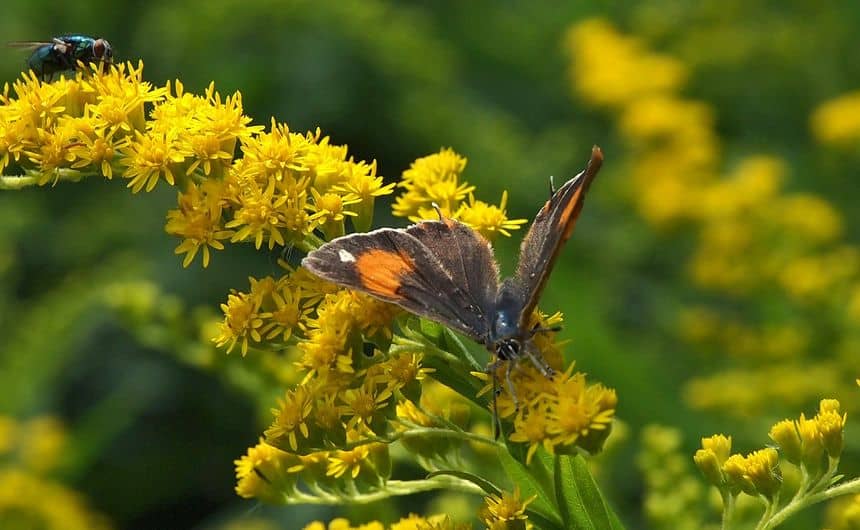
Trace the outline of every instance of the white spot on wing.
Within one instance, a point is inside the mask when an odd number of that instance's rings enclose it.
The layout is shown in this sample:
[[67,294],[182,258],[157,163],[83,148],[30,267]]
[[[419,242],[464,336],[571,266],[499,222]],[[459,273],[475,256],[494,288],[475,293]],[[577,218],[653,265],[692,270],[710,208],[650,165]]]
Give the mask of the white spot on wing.
[[338,252],[339,257],[342,263],[355,262],[356,260],[355,256],[346,250],[341,248]]

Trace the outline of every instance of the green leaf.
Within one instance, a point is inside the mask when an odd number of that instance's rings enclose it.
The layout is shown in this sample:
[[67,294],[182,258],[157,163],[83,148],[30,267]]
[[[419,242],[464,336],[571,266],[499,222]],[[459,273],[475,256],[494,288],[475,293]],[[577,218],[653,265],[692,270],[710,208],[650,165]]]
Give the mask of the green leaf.
[[427,479],[442,475],[448,475],[463,479],[473,483],[487,493],[487,494],[499,496],[501,495],[501,490],[495,485],[486,479],[468,472],[457,470],[440,470],[428,474]]
[[562,519],[555,502],[555,497],[552,491],[547,491],[542,483],[535,478],[523,464],[516,460],[506,450],[499,450],[500,461],[506,473],[513,483],[520,488],[522,500],[535,496],[534,500],[529,504],[526,510],[529,516],[538,527],[543,529],[564,528]]
[[588,468],[584,458],[579,455],[564,455],[555,457],[554,476],[556,498],[565,528],[570,528],[594,530],[623,530],[623,526],[602,495]]
[[458,357],[467,361],[472,368],[473,371],[482,371],[486,369],[484,364],[478,362],[472,354],[469,348],[464,343],[461,337],[448,328],[444,328],[443,331],[446,342],[449,346],[453,346],[457,350],[451,352],[458,356]]

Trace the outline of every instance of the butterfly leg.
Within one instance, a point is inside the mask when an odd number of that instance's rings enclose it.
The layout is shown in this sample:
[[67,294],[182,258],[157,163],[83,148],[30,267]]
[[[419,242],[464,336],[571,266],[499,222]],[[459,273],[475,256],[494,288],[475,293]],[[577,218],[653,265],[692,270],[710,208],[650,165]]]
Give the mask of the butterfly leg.
[[498,439],[502,429],[501,420],[498,414],[498,410],[497,399],[501,392],[501,389],[498,385],[497,371],[501,363],[500,359],[496,358],[487,368],[487,372],[491,375],[493,382],[493,407],[494,429],[494,439]]
[[552,367],[549,366],[540,354],[533,346],[531,342],[526,344],[525,350],[526,354],[532,362],[533,364],[543,376],[551,379],[555,372]]
[[508,361],[505,372],[505,377],[509,392],[515,408],[515,412],[519,410],[519,405],[516,391],[511,378],[512,371],[514,367],[515,360],[512,359]]

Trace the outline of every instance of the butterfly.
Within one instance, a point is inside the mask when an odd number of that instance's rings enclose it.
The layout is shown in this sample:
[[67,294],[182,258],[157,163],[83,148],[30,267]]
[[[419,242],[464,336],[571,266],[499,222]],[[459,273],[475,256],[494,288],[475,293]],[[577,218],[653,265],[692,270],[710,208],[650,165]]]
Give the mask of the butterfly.
[[554,374],[532,342],[536,333],[558,330],[530,326],[531,317],[562,247],[571,234],[582,209],[586,193],[602,165],[604,153],[595,145],[585,169],[552,192],[549,199],[538,212],[521,246],[518,264],[514,275],[500,282],[499,269],[489,242],[477,232],[461,222],[440,215],[438,220],[426,220],[403,229],[386,228],[339,237],[310,252],[301,264],[319,277],[397,305],[410,312],[450,327],[485,346],[496,357],[488,369],[493,375],[501,362],[510,361],[506,373],[507,385],[515,402],[516,396],[511,379],[511,366],[526,356],[544,376],[550,377]]

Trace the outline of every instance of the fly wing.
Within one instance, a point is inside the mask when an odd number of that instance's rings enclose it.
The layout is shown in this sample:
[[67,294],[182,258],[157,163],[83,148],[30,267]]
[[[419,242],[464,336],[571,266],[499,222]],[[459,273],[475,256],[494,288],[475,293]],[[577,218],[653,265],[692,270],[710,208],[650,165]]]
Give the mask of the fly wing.
[[505,285],[516,291],[516,297],[523,306],[519,316],[519,329],[524,330],[536,305],[562,246],[570,236],[582,209],[587,191],[602,165],[603,155],[599,147],[594,146],[586,168],[567,182],[553,194],[538,213],[521,245],[519,261],[515,276]]
[[417,238],[403,230],[384,228],[369,233],[353,234],[336,239],[309,253],[302,261],[302,265],[315,274],[334,283],[366,293],[384,301],[393,303],[411,312],[448,326],[479,341],[483,341],[488,331],[488,321],[477,302],[465,288],[457,283],[432,251]]
[[46,45],[53,46],[56,42],[32,41],[14,41],[6,43],[8,47],[24,49],[30,50],[34,50]]
[[428,248],[447,271],[456,285],[460,286],[472,299],[482,315],[490,322],[494,316],[496,299],[499,286],[499,272],[490,243],[478,233],[459,221],[447,218],[437,221],[424,221],[406,229],[407,234],[412,235]]

